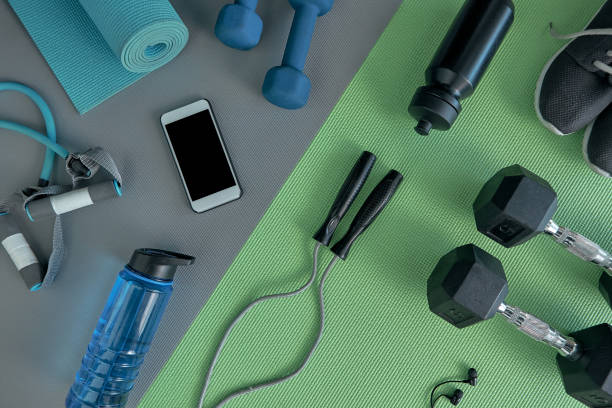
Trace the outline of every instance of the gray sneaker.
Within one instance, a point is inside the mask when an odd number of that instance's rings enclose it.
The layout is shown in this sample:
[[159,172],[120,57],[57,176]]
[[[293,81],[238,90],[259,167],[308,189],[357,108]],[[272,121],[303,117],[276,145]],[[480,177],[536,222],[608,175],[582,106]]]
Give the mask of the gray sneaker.
[[612,177],[612,105],[611,105],[601,113],[596,120],[589,125],[585,133],[583,145],[583,152],[585,160],[594,171],[606,177]]
[[535,95],[535,108],[539,118],[546,127],[555,133],[561,135],[571,134],[586,127],[591,122],[612,103],[612,88],[610,80],[612,74],[612,0],[606,2],[582,32],[566,35],[559,35],[551,28],[551,34],[556,38],[573,40],[563,47],[545,66],[538,82]]

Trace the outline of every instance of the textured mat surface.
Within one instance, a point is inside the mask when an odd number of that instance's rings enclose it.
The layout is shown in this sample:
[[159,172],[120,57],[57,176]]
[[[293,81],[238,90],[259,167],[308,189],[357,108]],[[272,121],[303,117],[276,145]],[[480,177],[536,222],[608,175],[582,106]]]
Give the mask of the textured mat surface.
[[[84,116],[79,116],[59,83],[7,2],[0,1],[0,38],[11,40],[0,41],[0,79],[18,80],[36,88],[51,106],[57,123],[59,141],[68,148],[80,151],[99,144],[112,153],[125,179],[125,196],[67,216],[64,221],[68,254],[62,272],[53,287],[31,296],[8,257],[0,252],[0,368],[0,407],[61,407],[117,275],[136,247],[159,247],[196,255],[198,263],[177,276],[176,289],[127,405],[135,407],[205,303],[349,84],[402,1],[398,0],[340,2],[317,23],[306,71],[314,84],[307,107],[291,113],[268,103],[260,92],[266,71],[280,62],[294,11],[287,0],[262,0],[258,10],[266,23],[260,45],[247,53],[227,48],[214,37],[213,30],[217,14],[227,0],[175,0],[171,2],[190,30],[190,40],[180,57],[137,82]],[[201,98],[210,99],[244,193],[240,200],[199,215],[190,209],[160,125],[161,114]],[[0,131],[0,172],[11,174],[0,178],[0,195],[15,191],[38,179],[43,150],[27,137]],[[39,111],[25,98],[8,92],[0,94],[0,117],[43,130]],[[51,224],[30,224],[25,232],[41,258],[49,255]],[[56,176],[66,174],[58,167]]]
[[80,114],[85,113],[150,72],[171,60],[184,48],[188,37],[187,30],[174,9],[167,0],[113,0],[100,2],[96,0],[9,0],[10,5],[19,17]]
[[[517,18],[510,34],[475,96],[465,103],[465,109],[452,131],[424,138],[411,131],[415,124],[405,113],[413,92],[423,82],[423,71],[462,2],[442,0],[405,2],[208,302],[143,400],[140,408],[195,407],[208,364],[225,327],[240,309],[259,295],[296,288],[308,279],[312,241],[308,240],[321,223],[347,171],[363,148],[380,156],[367,190],[392,167],[406,175],[404,184],[384,214],[354,247],[351,256],[331,273],[326,290],[327,326],[321,345],[303,374],[288,383],[235,400],[228,407],[425,407],[432,385],[448,377],[462,377],[471,365],[480,371],[480,383],[476,389],[467,389],[464,404],[476,408],[505,407],[581,407],[579,403],[566,396],[557,373],[554,351],[525,337],[499,318],[460,331],[428,312],[425,283],[438,258],[454,247],[472,241],[502,259],[510,281],[509,301],[545,319],[564,332],[611,320],[612,315],[596,288],[600,270],[579,260],[542,236],[515,249],[504,249],[481,235],[475,229],[470,205],[484,182],[500,168],[518,162],[549,180],[559,193],[560,207],[555,220],[579,230],[612,249],[612,227],[610,219],[612,183],[590,171],[581,159],[581,134],[562,138],[550,133],[539,124],[533,109],[533,91],[542,66],[563,43],[551,39],[546,30],[549,20],[570,32],[582,28],[602,2],[516,0]],[[205,407],[211,407],[222,395],[248,384],[284,374],[297,367],[314,338],[317,324],[317,308],[313,289],[298,299],[276,301],[257,307],[234,332],[219,362]]]

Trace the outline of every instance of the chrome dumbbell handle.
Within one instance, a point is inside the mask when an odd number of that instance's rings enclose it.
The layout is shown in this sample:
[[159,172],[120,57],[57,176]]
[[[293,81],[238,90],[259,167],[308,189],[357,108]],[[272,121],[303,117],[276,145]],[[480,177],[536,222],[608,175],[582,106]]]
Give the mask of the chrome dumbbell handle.
[[580,354],[579,346],[574,339],[563,335],[553,328],[550,325],[536,317],[523,311],[519,308],[502,303],[498,309],[498,313],[502,315],[506,320],[517,327],[521,331],[533,339],[546,344],[556,349],[561,355],[570,359],[578,358]]
[[612,276],[612,255],[603,249],[594,242],[583,236],[557,224],[551,220],[547,225],[544,232],[551,235],[556,242],[565,246],[567,250],[582,259],[595,264],[605,269],[608,274]]

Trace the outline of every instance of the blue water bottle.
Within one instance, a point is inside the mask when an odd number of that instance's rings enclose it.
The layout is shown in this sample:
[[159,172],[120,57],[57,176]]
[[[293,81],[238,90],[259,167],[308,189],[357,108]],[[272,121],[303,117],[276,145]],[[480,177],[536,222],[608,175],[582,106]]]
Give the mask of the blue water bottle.
[[149,349],[172,292],[174,275],[178,266],[193,264],[195,258],[186,255],[153,249],[139,249],[134,252],[130,261],[120,273],[100,318],[75,380],[66,398],[66,408],[121,408],[127,403],[128,395],[134,384],[145,356]]

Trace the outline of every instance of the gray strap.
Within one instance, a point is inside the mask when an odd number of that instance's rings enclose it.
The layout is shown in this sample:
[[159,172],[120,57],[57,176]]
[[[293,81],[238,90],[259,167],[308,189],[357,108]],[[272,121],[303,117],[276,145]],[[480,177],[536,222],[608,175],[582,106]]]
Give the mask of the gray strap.
[[[66,171],[72,178],[74,184],[82,180],[90,179],[92,177],[102,168],[108,172],[121,186],[122,184],[122,179],[118,169],[114,161],[108,152],[99,147],[88,149],[85,153],[72,153],[66,161]],[[90,174],[84,175],[76,172],[68,166],[71,160],[77,160],[90,170]]]
[[0,199],[0,213],[6,213],[10,212],[10,207],[9,200],[7,199]]
[[0,200],[0,213],[12,213],[13,209],[19,206],[23,202],[22,194],[18,193],[14,193],[5,198]]
[[[66,170],[72,179],[74,189],[79,182],[92,178],[101,168],[107,171],[121,186],[122,184],[122,179],[118,169],[114,161],[108,152],[99,147],[96,147],[85,152],[72,154],[66,162]],[[64,245],[62,222],[60,216],[56,216],[53,231],[53,248],[49,260],[46,274],[43,283],[43,288],[49,287],[55,279],[61,267],[65,253],[65,243]],[[79,160],[91,172],[87,175],[79,174],[73,171],[68,165],[71,159]],[[64,186],[51,186],[40,190],[46,190],[47,195],[52,195],[59,194],[71,190],[71,188]]]
[[43,289],[49,287],[54,281],[61,268],[65,253],[65,246],[63,236],[63,231],[61,217],[57,216],[54,223],[53,232],[52,251],[50,255],[47,267],[47,271],[42,284]]
[[[55,219],[53,228],[52,249],[47,266],[47,270],[41,287],[45,288],[51,286],[61,268],[65,252],[65,244],[63,238],[63,230],[60,216],[56,216]],[[22,203],[24,210],[28,203],[41,196],[47,196],[60,194],[71,190],[71,186],[56,185],[46,187],[33,189],[34,192],[26,196],[24,193]]]
[[[44,288],[51,286],[61,267],[65,252],[65,247],[63,239],[63,232],[61,218],[57,216],[54,223],[53,232],[52,251],[50,255],[45,276],[41,286]],[[26,195],[23,193],[15,193],[0,201],[0,212],[14,212],[15,209],[20,207],[24,208],[27,203],[42,195],[52,195],[62,193],[71,189],[66,186],[50,186],[48,187],[31,189],[35,192],[30,195]]]
[[[72,179],[72,186],[62,185],[54,185],[46,187],[34,187],[29,189],[28,193],[14,194],[3,200],[0,200],[0,212],[10,212],[13,205],[21,205],[24,211],[28,203],[42,196],[51,196],[64,193],[73,190],[80,182],[90,179],[101,169],[105,170],[121,185],[122,179],[118,169],[113,159],[107,152],[100,148],[96,147],[83,153],[72,153],[66,161],[66,170]],[[42,285],[43,289],[51,286],[60,271],[65,254],[65,247],[61,217],[59,215],[55,217],[53,229],[52,249],[47,266],[47,270]],[[78,160],[89,170],[89,174],[83,174],[75,171],[69,166],[70,160]]]
[[32,187],[30,190],[34,192],[28,194],[22,193],[22,205],[24,210],[29,202],[30,202],[41,196],[50,196],[60,194],[67,192],[71,190],[70,186],[58,185],[51,185],[53,186],[41,187]]

